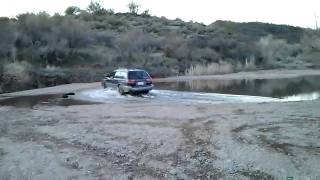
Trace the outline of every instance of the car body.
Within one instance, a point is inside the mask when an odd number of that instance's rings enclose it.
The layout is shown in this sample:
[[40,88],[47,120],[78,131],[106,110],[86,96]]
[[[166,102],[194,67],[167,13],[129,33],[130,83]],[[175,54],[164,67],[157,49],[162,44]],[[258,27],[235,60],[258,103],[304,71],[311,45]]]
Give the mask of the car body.
[[148,73],[144,70],[140,69],[117,69],[111,73],[106,75],[104,79],[102,81],[102,86],[105,88],[109,87],[113,88],[117,88],[120,94],[122,95],[127,93],[140,94],[146,94],[153,89],[154,85],[153,84],[152,79]]

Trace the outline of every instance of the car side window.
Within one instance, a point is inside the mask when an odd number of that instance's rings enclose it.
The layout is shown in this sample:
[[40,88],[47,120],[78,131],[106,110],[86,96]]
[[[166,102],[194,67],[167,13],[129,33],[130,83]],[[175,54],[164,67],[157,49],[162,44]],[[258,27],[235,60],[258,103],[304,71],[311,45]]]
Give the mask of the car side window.
[[126,73],[121,71],[117,71],[115,74],[115,78],[124,79],[126,78]]
[[122,72],[121,76],[122,76],[123,79],[126,79],[127,77],[127,72]]
[[109,74],[110,79],[111,78],[114,78],[115,74],[115,71],[113,71],[113,72]]

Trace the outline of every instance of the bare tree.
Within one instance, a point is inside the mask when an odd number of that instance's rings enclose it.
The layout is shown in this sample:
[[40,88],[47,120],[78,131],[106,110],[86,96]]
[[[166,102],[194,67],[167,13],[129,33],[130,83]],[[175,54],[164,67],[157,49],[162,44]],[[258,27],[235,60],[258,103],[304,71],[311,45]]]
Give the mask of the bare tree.
[[108,14],[108,11],[103,7],[102,6],[99,2],[91,1],[87,8],[88,12],[95,15],[104,15]]
[[318,23],[318,17],[316,13],[315,15],[315,24],[316,28],[315,26],[316,30],[319,30]]
[[132,14],[138,14],[138,13],[140,6],[139,4],[132,2],[130,3],[129,3],[127,7],[129,8],[129,12]]

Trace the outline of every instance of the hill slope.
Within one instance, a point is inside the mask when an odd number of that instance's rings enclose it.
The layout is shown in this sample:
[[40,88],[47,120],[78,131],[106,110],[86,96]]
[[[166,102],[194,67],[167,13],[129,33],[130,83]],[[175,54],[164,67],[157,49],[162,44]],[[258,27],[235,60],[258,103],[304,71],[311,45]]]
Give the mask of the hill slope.
[[51,16],[45,13],[35,14],[21,14],[14,19],[0,18],[0,64],[1,92],[30,88],[48,86],[62,83],[98,81],[105,72],[120,67],[132,67],[145,68],[154,76],[158,77],[189,74],[193,75],[202,74],[219,74],[245,70],[258,69],[283,68],[290,69],[316,68],[320,66],[319,57],[320,47],[319,32],[313,30],[283,25],[266,24],[257,22],[245,23],[237,23],[226,21],[218,21],[207,26],[201,23],[185,22],[179,19],[173,20],[150,16],[146,14],[117,13],[109,12],[99,13],[82,11],[68,15],[57,15]]

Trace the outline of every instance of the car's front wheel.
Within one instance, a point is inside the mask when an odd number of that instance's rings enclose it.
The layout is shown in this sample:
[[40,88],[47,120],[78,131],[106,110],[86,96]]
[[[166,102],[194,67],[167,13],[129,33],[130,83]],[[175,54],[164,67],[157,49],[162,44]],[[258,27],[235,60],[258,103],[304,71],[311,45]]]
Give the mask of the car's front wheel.
[[118,91],[120,95],[124,95],[125,93],[122,87],[119,85],[118,87]]
[[105,90],[107,87],[106,83],[104,82],[102,82],[102,85]]

